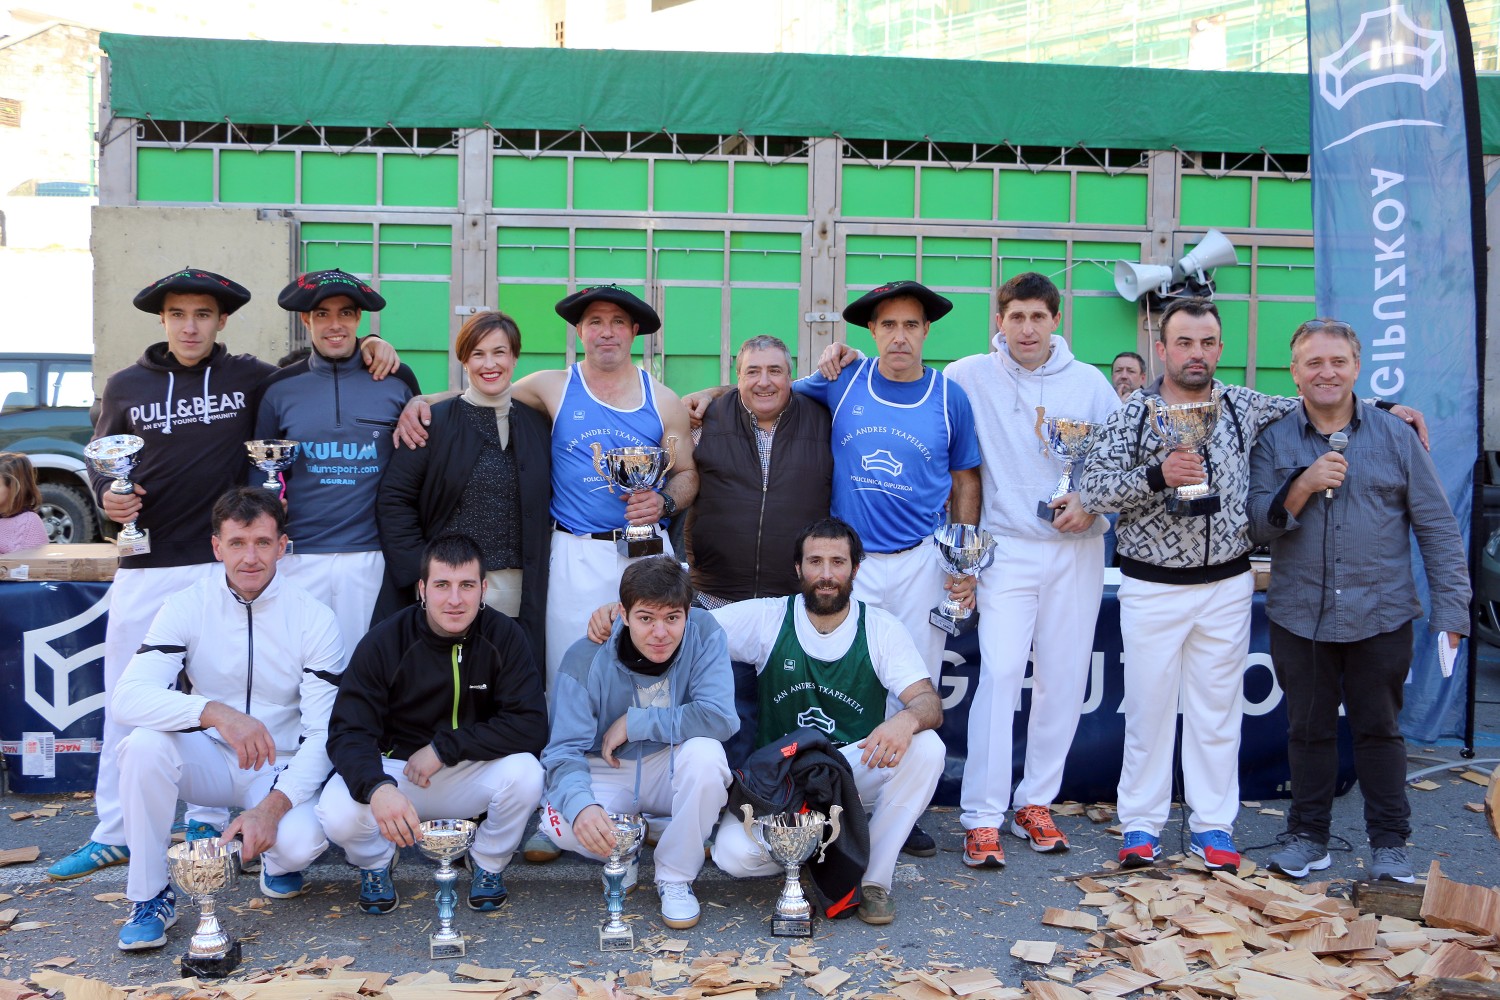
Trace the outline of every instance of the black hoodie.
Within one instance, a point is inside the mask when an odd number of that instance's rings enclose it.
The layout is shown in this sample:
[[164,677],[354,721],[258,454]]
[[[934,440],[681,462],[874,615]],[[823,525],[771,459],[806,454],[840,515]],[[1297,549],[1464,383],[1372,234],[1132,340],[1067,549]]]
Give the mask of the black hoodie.
[[[130,480],[146,489],[137,526],[150,532],[150,553],[120,559],[121,568],[171,567],[211,562],[211,508],[221,493],[245,482],[249,467],[244,442],[254,438],[255,414],[251,404],[253,390],[276,368],[249,355],[230,355],[224,344],[215,344],[209,356],[194,367],[181,364],[163,342],[151,345],[136,363],[111,375],[105,386],[94,437],[133,433],[145,440]],[[113,478],[95,472],[90,475],[96,499],[101,499]]]

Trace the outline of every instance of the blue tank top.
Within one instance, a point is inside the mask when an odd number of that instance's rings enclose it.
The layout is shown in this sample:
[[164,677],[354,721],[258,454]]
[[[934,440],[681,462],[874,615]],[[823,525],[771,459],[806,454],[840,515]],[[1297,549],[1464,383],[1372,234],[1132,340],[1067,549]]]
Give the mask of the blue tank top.
[[876,359],[865,359],[853,371],[850,387],[834,406],[831,435],[834,462],[832,513],[855,528],[869,552],[884,553],[899,551],[918,544],[944,522],[944,505],[951,491],[948,397],[949,383],[935,369],[926,368],[923,379],[910,383],[893,382],[878,375]]
[[596,471],[591,444],[596,442],[606,451],[615,447],[660,446],[665,430],[655,405],[650,377],[643,369],[639,372],[642,384],[642,404],[631,410],[617,409],[597,399],[589,390],[576,363],[568,369],[568,379],[552,427],[552,483],[551,516],[563,529],[576,533],[605,532],[625,527],[624,502],[618,489],[611,494],[606,480]]

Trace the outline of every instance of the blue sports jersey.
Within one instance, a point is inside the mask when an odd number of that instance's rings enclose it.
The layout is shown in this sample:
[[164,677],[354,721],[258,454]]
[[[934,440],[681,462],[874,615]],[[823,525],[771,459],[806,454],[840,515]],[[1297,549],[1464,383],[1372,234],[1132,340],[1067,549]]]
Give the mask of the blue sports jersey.
[[553,519],[566,530],[579,534],[609,531],[626,527],[625,506],[618,488],[611,494],[607,481],[596,471],[591,444],[598,443],[603,450],[634,446],[660,446],[665,430],[655,404],[650,377],[641,369],[643,403],[631,410],[616,409],[596,398],[589,390],[576,363],[568,369],[568,379],[552,426],[552,496],[550,509]]
[[832,383],[816,373],[793,383],[793,390],[824,403],[833,414],[831,441],[834,458],[832,513],[854,526],[868,551],[887,554],[917,545],[944,522],[944,508],[951,489],[951,471],[978,468],[980,457],[972,410],[964,390],[930,367],[924,367],[923,377],[913,382],[894,382],[879,374],[877,359],[863,359]]

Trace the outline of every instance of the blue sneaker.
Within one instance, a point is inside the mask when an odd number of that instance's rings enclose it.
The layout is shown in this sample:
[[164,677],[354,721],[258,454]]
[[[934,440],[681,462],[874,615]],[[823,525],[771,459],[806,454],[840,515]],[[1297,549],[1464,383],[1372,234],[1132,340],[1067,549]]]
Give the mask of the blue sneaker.
[[194,820],[185,824],[184,830],[185,836],[185,841],[190,843],[195,841],[220,838],[222,832],[219,828],[207,823]]
[[1124,835],[1123,845],[1118,854],[1118,860],[1123,868],[1136,868],[1149,866],[1155,863],[1160,856],[1160,843],[1158,837],[1142,831],[1127,831]]
[[1190,851],[1203,859],[1206,867],[1210,870],[1237,872],[1240,864],[1240,856],[1228,832],[1220,830],[1210,830],[1191,834]]
[[364,912],[372,914],[383,914],[395,909],[399,902],[400,897],[394,883],[392,875],[399,854],[386,867],[375,869],[361,869],[361,884],[358,905]]
[[54,863],[47,871],[48,877],[54,880],[68,880],[91,874],[106,867],[129,863],[130,853],[127,847],[102,844],[91,840],[69,855]]
[[260,875],[260,887],[264,896],[277,899],[290,899],[301,895],[305,892],[303,871],[289,872],[277,875],[270,874],[263,866]]
[[118,948],[123,951],[142,950],[162,947],[166,942],[166,931],[177,922],[175,895],[170,883],[151,899],[132,903],[128,919],[121,929],[118,941]]
[[490,911],[498,909],[507,901],[508,895],[503,879],[503,871],[490,871],[474,863],[468,898],[468,908],[479,911]]

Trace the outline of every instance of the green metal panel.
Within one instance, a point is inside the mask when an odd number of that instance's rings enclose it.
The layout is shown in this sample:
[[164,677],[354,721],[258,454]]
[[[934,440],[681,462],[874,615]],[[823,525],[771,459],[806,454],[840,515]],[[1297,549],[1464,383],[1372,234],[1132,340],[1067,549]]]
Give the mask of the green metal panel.
[[859,164],[845,164],[842,168],[841,202],[842,214],[848,217],[883,217],[909,219],[913,217],[915,209],[915,167],[887,167],[879,169]]
[[220,152],[220,201],[228,203],[272,204],[290,204],[295,202],[296,158],[295,153],[270,151],[256,152],[226,149]]
[[945,293],[954,303],[954,308],[948,315],[930,326],[928,337],[923,349],[924,362],[937,368],[955,359],[988,350],[988,342],[993,330],[993,322],[990,312],[988,291],[971,293]]
[[338,154],[306,152],[302,157],[302,203],[307,204],[376,205],[376,177],[377,157],[373,154]]
[[442,388],[448,385],[448,363],[450,348],[450,299],[448,282],[385,280],[380,281],[380,292],[388,301],[381,315],[381,332],[383,337],[401,352],[402,360],[412,368],[422,386],[429,388]]
[[704,231],[679,231],[663,230],[655,234],[654,245],[657,252],[655,275],[659,280],[703,280],[719,282],[723,277],[723,254],[724,238],[722,232]]
[[457,207],[457,156],[442,154],[423,155],[386,153],[382,160],[384,173],[382,191],[382,204],[396,206]]
[[1258,229],[1294,229],[1311,231],[1313,227],[1311,194],[1312,186],[1310,180],[1293,181],[1271,177],[1263,177],[1258,180],[1257,211],[1256,225]]
[[329,269],[337,267],[358,275],[371,275],[373,271],[373,225],[353,223],[303,223],[300,238],[303,245],[303,257],[299,270],[305,271]]
[[1249,264],[1250,251],[1243,247],[1238,250],[1241,260],[1239,265],[1216,268],[1213,277],[1214,285],[1218,295],[1249,295],[1250,289],[1251,268]]
[[1311,302],[1271,302],[1262,300],[1258,305],[1257,334],[1257,372],[1262,373],[1286,368],[1290,362],[1290,339],[1293,332],[1301,323],[1315,316],[1316,306]]
[[539,283],[518,284],[504,283],[498,286],[496,300],[499,310],[508,314],[516,321],[522,335],[521,356],[523,360],[539,355],[554,355],[561,359],[565,351],[568,329],[567,324],[555,312],[554,305],[569,293],[566,284]]
[[136,196],[140,201],[209,202],[213,201],[213,151],[203,149],[189,149],[174,151],[170,149],[146,147],[138,149]]
[[495,208],[546,208],[560,210],[566,209],[569,160],[565,158],[540,156],[530,159],[519,156],[495,156],[493,160],[492,181],[492,201]]
[[757,162],[736,161],[733,168],[734,188],[734,211],[738,214],[753,214],[805,216],[808,210],[808,167],[801,163],[790,163],[773,166]]
[[1071,286],[1073,290],[1086,290],[1114,292],[1114,263],[1119,260],[1138,261],[1140,256],[1140,242],[1120,243],[1108,242],[1074,241],[1072,250],[1074,266],[1071,273]]
[[1180,220],[1182,225],[1196,227],[1245,228],[1250,226],[1251,179],[1247,177],[1224,177],[1216,179],[1205,175],[1183,175],[1181,179],[1180,198]]
[[1084,223],[1144,226],[1147,220],[1147,177],[1143,174],[1121,174],[1113,175],[1089,172],[1079,172],[1077,178],[1077,222]]
[[713,357],[701,356],[682,356],[669,354],[664,360],[664,381],[680,395],[697,389],[720,384],[720,358],[716,353]]
[[664,354],[668,360],[689,355],[699,355],[712,357],[716,377],[721,350],[722,310],[720,288],[669,286],[663,289],[664,298],[662,315],[665,347]]
[[537,277],[566,279],[568,274],[569,231],[561,228],[533,228],[500,226],[497,232],[497,274],[502,277]]
[[[753,336],[769,334],[780,338],[786,343],[795,363],[798,350],[798,336],[801,326],[799,314],[799,289],[731,288],[730,294],[730,325],[732,350],[737,352],[743,342]],[[799,371],[799,375],[808,373]]]
[[1226,384],[1247,385],[1246,368],[1242,367],[1220,367],[1216,369],[1215,377]]
[[1086,363],[1103,366],[1106,371],[1114,356],[1121,351],[1137,349],[1138,306],[1119,297],[1074,296],[1067,307],[1071,313],[1071,349],[1076,358]]
[[778,282],[799,284],[801,279],[801,237],[793,233],[733,232],[730,236],[730,281]]
[[999,171],[998,218],[1005,221],[1038,222],[1070,222],[1070,198],[1071,174],[1067,171],[1057,171],[1034,174],[1027,169]]
[[654,191],[654,209],[660,212],[726,213],[729,207],[727,162],[703,160],[697,161],[658,159],[655,164]]
[[991,241],[986,239],[936,237],[929,236],[923,240],[922,274],[924,283],[934,286],[956,286],[988,289],[991,279]]
[[1000,258],[1000,283],[1029,271],[1036,271],[1052,277],[1060,287],[1063,283],[1062,275],[1067,247],[1063,241],[1038,240],[999,240],[997,252]]
[[994,214],[994,171],[989,169],[954,170],[948,167],[926,167],[921,172],[921,217],[928,218],[979,220],[991,220]]
[[1215,301],[1222,319],[1223,339],[1223,351],[1219,362],[1219,366],[1238,367],[1242,369],[1246,365],[1248,356],[1249,324],[1249,302],[1242,300],[1228,300],[1221,298]]
[[861,236],[852,235],[847,238],[846,257],[846,283],[849,287],[851,300],[855,295],[855,286],[864,286],[863,291],[893,280],[916,280],[915,258],[916,242],[915,237]]
[[574,161],[574,208],[580,210],[647,211],[648,161],[641,159],[625,159],[579,158]]
[[1291,295],[1312,297],[1315,293],[1314,269],[1314,252],[1312,248],[1286,247],[1261,247],[1258,252],[1257,284],[1259,295]]
[[623,286],[633,280],[638,286],[646,277],[646,252],[647,234],[644,230],[579,229],[576,236],[577,248],[575,252],[576,272],[580,282],[617,283]]
[[381,274],[409,274],[452,275],[452,228],[448,226],[384,224],[381,228]]
[[1298,390],[1288,369],[1269,369],[1264,366],[1258,366],[1256,374],[1256,389],[1267,394],[1294,397],[1298,396]]

